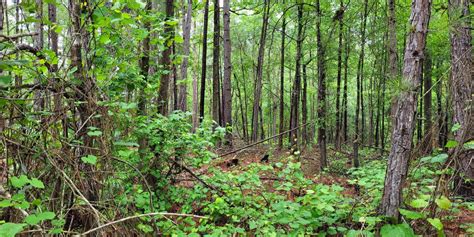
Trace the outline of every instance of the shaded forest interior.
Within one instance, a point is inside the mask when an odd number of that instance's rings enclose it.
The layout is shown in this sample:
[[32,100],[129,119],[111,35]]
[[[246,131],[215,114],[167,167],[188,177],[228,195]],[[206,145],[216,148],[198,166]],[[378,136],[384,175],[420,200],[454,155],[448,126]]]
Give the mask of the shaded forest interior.
[[326,236],[474,236],[474,128],[471,0],[363,0],[359,1],[281,0],[0,0],[0,236],[235,236],[319,235]]

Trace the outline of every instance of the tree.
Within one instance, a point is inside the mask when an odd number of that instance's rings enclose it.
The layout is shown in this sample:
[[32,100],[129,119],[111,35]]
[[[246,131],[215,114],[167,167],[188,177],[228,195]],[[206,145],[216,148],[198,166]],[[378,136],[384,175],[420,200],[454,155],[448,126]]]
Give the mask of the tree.
[[[232,48],[231,48],[230,25],[230,0],[224,0],[223,12],[224,26],[224,60],[224,70],[223,89],[222,93],[223,111],[223,125],[227,127],[232,127],[232,106],[231,79],[232,73],[231,52]],[[232,131],[228,131],[226,135],[226,140],[228,145],[232,146]]]
[[[168,115],[169,91],[169,87],[171,75],[173,68],[171,58],[172,50],[172,46],[174,39],[174,26],[171,24],[165,24],[164,31],[164,35],[166,39],[166,43],[165,44],[166,48],[162,52],[160,60],[160,65],[162,66],[162,70],[160,80],[160,86],[158,94],[158,103],[157,107],[159,112],[163,115]],[[165,12],[166,14],[165,21],[172,21],[174,16],[174,0],[166,0],[165,8],[166,8]]]
[[432,150],[433,150],[432,145],[432,118],[431,114],[432,106],[432,96],[431,92],[432,90],[432,61],[429,50],[425,50],[424,69],[423,85],[424,91],[423,97],[424,105],[424,133],[422,153],[428,155],[426,154],[431,154]]
[[201,79],[200,98],[200,119],[201,121],[204,117],[205,98],[206,79],[207,59],[207,38],[208,30],[209,0],[204,0],[205,4],[204,9],[204,17],[202,43],[202,60],[201,65],[202,63],[201,72]]
[[[464,142],[474,138],[474,128],[472,100],[473,87],[472,68],[472,44],[470,12],[469,5],[470,1],[456,0],[450,0],[448,7],[449,18],[451,26],[450,34],[451,50],[451,75],[450,79],[453,113],[453,124],[461,126],[454,131],[454,138],[459,145],[456,150],[462,149]],[[468,179],[474,178],[474,171],[472,161],[473,154],[472,150],[466,150],[462,152],[451,153],[457,159],[456,166],[457,173],[463,173],[457,175],[455,184],[457,193],[468,196],[472,196],[474,185]]]
[[220,75],[220,11],[219,0],[214,0],[214,21],[213,44],[213,68],[212,72],[213,78],[212,103],[212,118],[217,124],[222,125],[222,110],[220,96],[221,96]]
[[316,22],[317,38],[317,45],[318,53],[317,57],[318,71],[318,99],[317,104],[318,108],[317,110],[318,132],[318,145],[320,156],[320,160],[321,170],[327,167],[326,136],[326,84],[325,53],[325,49],[322,42],[321,35],[321,20],[322,12],[320,8],[320,0],[317,0],[316,4],[317,18]]
[[417,93],[416,89],[420,84],[419,78],[421,73],[421,62],[426,42],[426,38],[430,16],[431,0],[413,0],[411,7],[411,13],[409,23],[412,29],[407,36],[404,58],[404,65],[402,77],[402,82],[405,87],[398,97],[397,101],[392,109],[394,118],[391,139],[392,145],[388,159],[387,174],[386,172],[381,208],[381,214],[398,219],[399,217],[399,208],[402,201],[402,190],[406,177],[408,169],[408,160],[411,153],[413,141],[412,142],[415,123],[415,116],[417,101]]
[[188,73],[187,73],[190,50],[190,42],[192,18],[192,0],[187,0],[186,12],[183,16],[183,60],[181,66],[181,81],[179,85],[178,100],[178,108],[182,111],[187,111],[187,89],[186,82]]
[[258,54],[256,74],[256,79],[254,89],[254,100],[252,114],[252,133],[251,140],[255,142],[258,138],[258,133],[259,125],[258,123],[260,107],[260,100],[262,92],[262,86],[263,68],[264,58],[265,46],[267,31],[270,6],[270,0],[264,0],[263,12],[261,33],[260,36]]
[[[359,55],[356,80],[357,86],[357,101],[356,106],[355,121],[354,123],[355,129],[353,147],[353,163],[354,167],[359,167],[359,144],[363,142],[364,138],[364,128],[365,124],[363,107],[364,109],[363,98],[363,82],[364,68],[365,42],[366,22],[368,14],[368,0],[364,0],[364,9],[361,28],[360,32],[361,38],[361,49]],[[363,130],[359,131],[359,115],[360,111],[362,115],[362,129]]]
[[301,69],[302,51],[303,37],[302,33],[303,29],[303,24],[302,20],[303,16],[303,4],[299,2],[297,9],[297,31],[296,46],[295,73],[295,77],[291,95],[290,114],[290,124],[289,131],[290,129],[289,137],[291,146],[293,147],[298,145],[298,129],[296,129],[299,125],[299,118],[300,114],[299,107],[301,91]]
[[[285,119],[284,112],[285,114],[284,103],[284,95],[285,95],[284,91],[285,69],[285,50],[286,44],[285,46],[286,30],[286,19],[285,12],[282,17],[281,41],[280,52],[280,90],[279,117],[279,131],[281,134],[284,130],[285,124],[284,117]],[[281,150],[283,146],[283,136],[279,136],[278,142],[278,146]],[[285,1],[283,1],[283,4],[285,4]]]
[[342,138],[343,138],[341,132],[342,127],[341,123],[340,102],[341,79],[342,73],[342,60],[343,38],[343,22],[344,8],[343,1],[341,0],[340,5],[339,11],[343,12],[339,14],[339,18],[337,19],[339,22],[338,48],[337,59],[338,57],[337,66],[338,64],[337,71],[337,76],[336,99],[336,115],[335,136],[335,146],[337,150],[340,150],[341,146]]

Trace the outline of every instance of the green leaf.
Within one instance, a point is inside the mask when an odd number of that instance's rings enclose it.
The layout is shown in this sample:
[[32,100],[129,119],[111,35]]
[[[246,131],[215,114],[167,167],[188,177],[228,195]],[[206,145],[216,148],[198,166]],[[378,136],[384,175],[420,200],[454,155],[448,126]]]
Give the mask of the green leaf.
[[443,153],[441,154],[440,154],[432,158],[430,162],[433,163],[443,163],[447,160],[448,156],[447,154]]
[[417,199],[412,201],[411,200],[410,206],[414,207],[415,208],[423,208],[428,206],[428,202],[422,199]]
[[453,140],[449,140],[445,146],[447,148],[453,148],[457,146],[458,144],[458,142]]
[[451,206],[451,201],[447,198],[444,196],[443,196],[439,198],[435,200],[435,201],[438,206],[439,207],[446,210],[450,208]]
[[1,201],[0,202],[0,208],[9,207],[13,205],[14,204],[12,204],[10,199],[5,199]]
[[451,132],[455,132],[461,128],[461,125],[458,123],[456,123],[452,126],[451,131]]
[[105,34],[102,34],[99,38],[99,42],[103,44],[109,44],[111,41],[109,35]]
[[12,80],[11,76],[7,75],[0,75],[0,86],[6,86],[10,85],[10,84]]
[[383,237],[410,237],[415,236],[415,235],[412,229],[408,224],[404,223],[403,224],[393,225],[388,225],[390,224],[385,225],[381,228],[380,235]]
[[26,225],[27,224],[19,223],[12,223],[6,222],[8,223],[1,224],[0,227],[0,236],[5,237],[14,237],[14,236],[22,231]]
[[88,156],[81,157],[81,160],[85,163],[95,165],[97,162],[97,157],[93,155],[86,155]]
[[42,220],[50,220],[54,219],[56,215],[54,214],[56,213],[50,212],[43,212],[36,215]]
[[11,183],[13,187],[18,188],[20,188],[24,186],[30,182],[30,181],[27,176],[23,175],[19,176],[21,177],[12,177],[10,180]]
[[443,225],[439,218],[427,218],[427,221],[438,230],[442,230],[443,229]]
[[474,149],[474,140],[472,140],[466,143],[464,143],[463,147],[466,149],[470,150]]
[[93,130],[95,131],[88,131],[87,134],[92,137],[96,136],[97,137],[102,135],[102,132],[98,130]]
[[421,212],[412,211],[400,208],[399,210],[402,215],[408,219],[416,220],[417,219],[423,218],[425,217],[424,214],[420,213]]
[[32,178],[30,182],[31,185],[36,188],[44,189],[45,187],[43,183],[43,182],[36,178]]
[[28,216],[24,219],[24,222],[28,223],[30,225],[35,225],[39,223],[41,221],[39,217],[34,214],[32,214]]

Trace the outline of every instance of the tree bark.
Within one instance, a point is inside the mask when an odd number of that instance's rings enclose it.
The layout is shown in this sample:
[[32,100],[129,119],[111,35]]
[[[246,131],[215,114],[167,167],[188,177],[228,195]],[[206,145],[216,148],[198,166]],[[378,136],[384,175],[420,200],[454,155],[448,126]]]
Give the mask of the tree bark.
[[294,82],[291,96],[290,113],[290,125],[289,129],[293,131],[291,131],[289,135],[290,141],[291,146],[297,146],[298,142],[298,130],[292,130],[294,128],[298,127],[299,123],[299,118],[300,114],[299,107],[301,91],[301,70],[302,48],[303,39],[302,35],[303,25],[302,19],[303,15],[303,5],[300,3],[297,8],[297,35],[296,44],[295,74],[295,78]]
[[205,99],[206,78],[207,66],[207,39],[208,29],[209,1],[211,0],[205,0],[204,15],[203,33],[202,52],[202,58],[201,63],[202,61],[201,74],[201,79],[200,98],[200,120],[204,119]]
[[385,180],[381,209],[381,213],[387,216],[399,219],[399,208],[402,201],[402,192],[408,169],[408,160],[412,150],[416,108],[417,88],[421,85],[419,80],[421,72],[420,62],[423,57],[430,14],[431,0],[413,0],[411,8],[411,14],[409,22],[411,31],[409,32],[405,49],[403,74],[402,83],[408,87],[400,93],[397,103],[394,104],[395,108],[393,108],[394,114],[393,128],[391,137],[392,145],[390,152]]
[[[140,58],[139,64],[140,68],[140,72],[144,79],[144,83],[140,86],[138,98],[138,103],[137,108],[138,106],[137,114],[140,116],[144,116],[147,114],[146,109],[146,99],[145,88],[148,80],[149,72],[149,63],[150,59],[149,55],[150,51],[150,38],[149,33],[141,42],[142,55]],[[142,159],[146,154],[145,148],[146,148],[146,137],[138,137],[139,149],[139,154]],[[152,8],[151,0],[147,0],[145,8],[146,12],[150,12]],[[149,21],[144,22],[144,28],[149,32],[151,28],[151,25]]]
[[[364,71],[363,73],[364,59],[365,38],[366,24],[366,20],[368,13],[368,0],[364,0],[364,10],[362,24],[360,32],[361,36],[361,50],[359,56],[357,74],[356,78],[357,84],[357,97],[356,108],[355,121],[354,126],[355,124],[355,130],[353,146],[353,167],[359,167],[359,158],[358,156],[359,144],[364,142],[363,141],[365,123],[363,107],[364,107],[363,102],[363,79]],[[362,114],[362,131],[359,131],[359,117],[360,111]]]
[[[164,30],[163,34],[166,39],[165,42],[166,49],[163,50],[159,64],[160,64],[165,72],[161,74],[160,81],[160,86],[158,94],[158,103],[157,107],[159,113],[165,116],[168,115],[169,97],[169,92],[170,80],[172,73],[173,68],[171,59],[172,47],[172,43],[174,40],[174,26],[168,25],[170,24],[165,24]],[[174,0],[166,0],[165,10],[166,14],[165,21],[171,21],[174,16]]]
[[432,62],[430,54],[428,50],[425,50],[424,69],[425,74],[423,78],[424,96],[423,100],[424,102],[424,133],[422,153],[425,155],[431,154],[433,149],[432,144],[432,133],[433,135],[432,126],[432,112],[431,114],[432,106],[432,76],[431,77],[432,69]]
[[344,143],[348,141],[348,111],[347,107],[348,103],[348,69],[349,65],[348,64],[350,53],[350,41],[348,40],[350,37],[350,33],[349,29],[347,29],[345,47],[344,68],[344,78],[343,97],[342,101],[343,111],[343,121],[342,130]]
[[259,43],[256,78],[254,90],[254,101],[252,113],[252,138],[251,136],[252,141],[257,141],[258,137],[258,131],[259,127],[258,120],[259,115],[260,101],[262,90],[263,65],[264,61],[264,55],[266,38],[267,32],[269,13],[270,4],[270,0],[264,0],[263,12],[262,25]]
[[183,59],[180,70],[181,80],[178,86],[178,109],[182,111],[187,111],[187,88],[188,66],[188,61],[190,50],[190,38],[192,19],[192,0],[187,0],[187,4],[186,11],[183,18]]
[[222,119],[220,94],[221,96],[220,83],[220,11],[219,0],[214,0],[214,21],[213,44],[213,76],[212,111],[212,117],[214,121],[218,124],[222,126],[223,124],[221,123]]
[[223,108],[223,119],[225,127],[231,130],[226,132],[226,141],[227,145],[232,146],[232,103],[231,80],[232,72],[231,53],[232,47],[231,49],[230,26],[230,0],[224,0],[223,5],[224,35],[224,69],[223,90],[222,94]]
[[322,13],[320,7],[320,0],[317,0],[316,4],[317,18],[316,22],[317,34],[317,45],[318,53],[317,57],[318,71],[318,98],[317,105],[318,137],[318,145],[321,159],[320,162],[321,170],[327,167],[326,136],[326,123],[325,119],[326,115],[326,86],[325,81],[326,77],[325,66],[325,49],[322,42],[321,35],[321,21]]
[[[282,133],[284,130],[285,121],[284,118],[284,94],[285,62],[285,50],[286,28],[286,17],[284,14],[282,17],[281,44],[280,53],[280,93],[279,114],[279,133]],[[279,149],[283,149],[283,137],[285,136],[279,136],[278,141],[278,145]],[[283,1],[283,5],[285,5],[285,1]]]
[[342,59],[343,37],[343,18],[344,10],[343,1],[341,0],[340,5],[339,11],[341,11],[342,12],[338,20],[339,20],[339,29],[338,42],[338,46],[337,59],[338,57],[337,66],[337,75],[336,98],[336,115],[335,136],[335,146],[336,150],[340,150],[342,141],[341,130],[342,126],[341,125],[340,100],[341,81],[342,71]]
[[474,124],[473,115],[474,109],[472,106],[473,81],[472,66],[472,49],[471,22],[469,5],[470,1],[464,0],[450,0],[448,8],[449,18],[451,26],[450,30],[451,52],[451,75],[450,82],[453,113],[453,124],[459,124],[460,128],[454,131],[454,139],[458,142],[459,146],[453,149],[453,155],[457,150],[459,155],[456,159],[456,173],[459,173],[455,179],[455,190],[459,194],[466,196],[472,196],[474,192],[474,184],[468,179],[474,179],[474,166],[472,159],[474,152],[471,150],[463,149],[464,142],[473,139],[474,135]]
[[[35,31],[37,33],[34,37],[34,46],[38,51],[42,49],[44,44],[43,31],[43,1],[41,0],[36,0],[36,13],[35,18],[36,21],[34,25]],[[44,108],[45,104],[45,99],[42,97],[44,96],[41,90],[36,90],[34,93],[34,109],[36,112],[40,111]],[[34,79],[35,84],[39,84],[41,83],[39,75]]]

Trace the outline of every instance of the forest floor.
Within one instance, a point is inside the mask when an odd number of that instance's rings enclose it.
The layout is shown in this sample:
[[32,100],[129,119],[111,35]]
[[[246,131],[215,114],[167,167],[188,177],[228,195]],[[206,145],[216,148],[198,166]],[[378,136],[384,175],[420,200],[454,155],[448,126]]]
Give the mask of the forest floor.
[[[232,150],[232,149],[220,149],[213,151],[219,156],[208,164],[192,171],[195,175],[202,176],[212,176],[211,172],[207,172],[211,168],[216,168],[226,172],[231,172],[235,174],[247,172],[249,166],[258,163],[267,163],[275,167],[275,163],[284,163],[288,162],[288,157],[293,155],[297,160],[301,162],[301,168],[305,177],[311,180],[316,184],[332,185],[334,184],[342,187],[345,189],[341,192],[344,196],[356,198],[360,195],[354,184],[350,182],[350,177],[342,173],[328,172],[321,172],[319,163],[320,155],[317,148],[307,148],[297,155],[291,154],[289,149],[278,150],[268,145],[260,144],[238,152],[221,157],[220,154],[225,154]],[[467,236],[463,225],[470,224],[474,224],[474,211],[462,207],[455,216],[451,216],[450,220],[445,223],[444,229],[447,236]],[[347,170],[351,169],[350,152],[337,152],[332,149],[328,149],[329,162],[337,162],[343,166],[338,169]],[[282,178],[277,176],[278,168],[270,172],[265,171],[260,174],[260,179],[268,192],[274,192],[273,187],[274,182],[283,181]],[[192,188],[197,181],[190,173],[184,172],[177,177],[175,184],[182,187]],[[360,158],[367,160],[381,159],[381,156],[376,152],[365,154],[365,156]],[[291,200],[302,193],[289,193],[287,197]],[[245,146],[244,142],[238,141],[234,147],[234,149]],[[416,230],[416,223],[411,224]],[[303,189],[299,191],[305,192]]]

